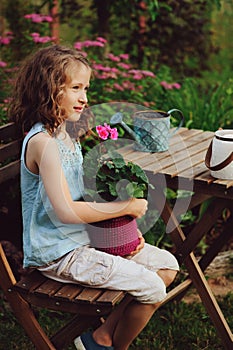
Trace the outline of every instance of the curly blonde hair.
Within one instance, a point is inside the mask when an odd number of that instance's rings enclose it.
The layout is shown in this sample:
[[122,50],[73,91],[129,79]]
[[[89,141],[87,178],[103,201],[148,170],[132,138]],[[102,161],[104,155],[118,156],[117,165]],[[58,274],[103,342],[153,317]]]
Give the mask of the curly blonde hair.
[[12,100],[8,112],[10,119],[21,125],[22,131],[27,132],[37,122],[42,122],[47,130],[52,134],[56,129],[65,119],[64,110],[60,107],[60,102],[70,66],[75,63],[82,64],[91,69],[89,62],[83,55],[74,49],[58,45],[54,45],[38,50],[35,54],[28,58],[21,68],[15,83],[15,87],[12,96]]

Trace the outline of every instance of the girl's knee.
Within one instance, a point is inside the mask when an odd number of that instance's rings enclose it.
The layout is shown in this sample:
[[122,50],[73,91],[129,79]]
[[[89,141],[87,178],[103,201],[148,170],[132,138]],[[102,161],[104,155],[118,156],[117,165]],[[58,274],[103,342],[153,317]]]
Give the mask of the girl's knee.
[[163,270],[159,270],[157,273],[162,279],[164,282],[166,286],[166,287],[170,285],[174,280],[177,274],[177,271],[175,270],[165,269],[161,269]]

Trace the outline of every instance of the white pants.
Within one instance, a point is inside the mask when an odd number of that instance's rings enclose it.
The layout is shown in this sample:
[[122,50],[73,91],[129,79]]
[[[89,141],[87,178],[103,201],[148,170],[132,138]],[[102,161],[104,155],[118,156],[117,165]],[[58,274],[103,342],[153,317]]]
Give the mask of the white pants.
[[83,285],[92,287],[126,291],[130,294],[137,300],[142,303],[148,303],[153,304],[163,300],[166,296],[166,287],[163,281],[156,272],[163,269],[179,270],[178,262],[170,252],[145,243],[145,247],[134,256],[129,258],[125,258],[108,254],[97,250],[88,246],[83,246],[72,251],[56,262],[42,267],[38,268],[44,275],[50,278],[64,282],[78,283]]

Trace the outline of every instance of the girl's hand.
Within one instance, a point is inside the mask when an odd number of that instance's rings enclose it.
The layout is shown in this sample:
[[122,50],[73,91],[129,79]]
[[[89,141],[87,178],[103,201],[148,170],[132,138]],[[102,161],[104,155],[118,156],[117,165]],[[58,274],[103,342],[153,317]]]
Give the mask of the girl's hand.
[[138,245],[134,251],[133,251],[128,255],[126,256],[129,257],[136,255],[142,248],[143,250],[143,248],[145,244],[145,240],[143,236],[142,235],[141,231],[138,228],[138,233],[140,241]]
[[133,216],[135,218],[141,218],[146,212],[148,208],[148,204],[147,200],[143,199],[141,199],[131,198],[130,201],[129,209],[130,209],[129,215]]

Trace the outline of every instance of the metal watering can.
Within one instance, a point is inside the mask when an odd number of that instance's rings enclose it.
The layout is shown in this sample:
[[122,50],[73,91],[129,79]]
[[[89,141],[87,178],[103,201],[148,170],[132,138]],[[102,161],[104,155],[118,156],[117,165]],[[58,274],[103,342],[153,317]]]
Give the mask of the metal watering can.
[[[183,114],[180,110],[176,109],[172,109],[167,112],[158,110],[148,110],[138,111],[133,114],[134,131],[130,128],[123,121],[123,115],[119,112],[113,115],[110,120],[110,124],[120,124],[136,141],[135,145],[135,149],[140,151],[149,152],[162,152],[168,150],[169,146],[169,140],[171,136],[175,134],[178,130],[184,123],[184,118]],[[171,132],[170,127],[170,117],[173,112],[177,112],[179,116],[180,120],[179,126]]]
[[233,130],[220,130],[216,131],[213,139],[210,144],[206,154],[205,161],[206,166],[211,170],[211,175],[216,178],[228,180],[233,179]]

